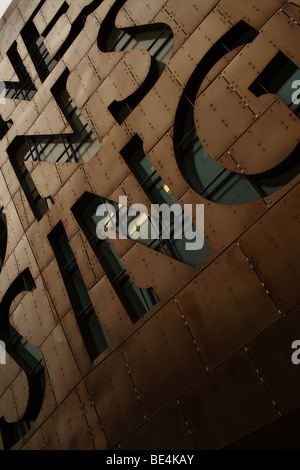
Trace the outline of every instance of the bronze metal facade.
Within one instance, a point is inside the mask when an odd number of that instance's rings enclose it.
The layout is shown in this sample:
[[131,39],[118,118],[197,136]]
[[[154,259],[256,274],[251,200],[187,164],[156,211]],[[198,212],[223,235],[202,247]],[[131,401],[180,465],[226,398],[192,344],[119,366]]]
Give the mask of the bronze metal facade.
[[[277,0],[44,0],[15,0],[0,24],[0,77],[6,88],[0,108],[0,200],[3,206],[1,232],[0,339],[7,343],[7,365],[0,365],[0,448],[33,449],[219,449],[241,445],[256,447],[260,438],[267,447],[273,431],[288,448],[289,430],[283,424],[300,412],[300,367],[291,362],[293,340],[300,340],[299,159],[300,114],[283,99],[280,67],[291,69],[300,80],[300,2]],[[200,262],[186,262],[183,254],[172,254],[128,240],[111,240],[110,248],[123,269],[114,277],[111,262],[89,236],[83,214],[95,195],[117,203],[120,196],[127,196],[129,204],[142,203],[148,207],[156,201],[154,191],[139,177],[140,167],[131,160],[130,145],[136,142],[165,192],[183,204],[205,205],[205,246]],[[142,300],[143,309],[133,305],[138,291],[153,301]],[[278,72],[278,92],[264,84]],[[84,140],[75,135],[78,119],[84,127]],[[64,148],[66,152],[61,160],[54,153]],[[92,336],[102,333],[101,347]]]

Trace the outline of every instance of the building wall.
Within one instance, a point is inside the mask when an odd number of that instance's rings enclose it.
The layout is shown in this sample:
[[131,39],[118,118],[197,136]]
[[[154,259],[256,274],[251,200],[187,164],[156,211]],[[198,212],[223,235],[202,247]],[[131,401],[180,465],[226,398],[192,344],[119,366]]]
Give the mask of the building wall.
[[[0,29],[1,60],[0,77],[6,84],[20,80],[7,54],[15,40],[21,61],[28,73],[25,98],[17,94],[0,105],[1,118],[9,124],[0,143],[0,196],[7,225],[7,236],[1,242],[4,252],[0,289],[0,341],[9,337],[8,322],[22,339],[20,353],[11,341],[5,365],[0,365],[0,410],[3,447],[22,449],[222,449],[275,422],[300,407],[298,367],[292,363],[292,343],[299,338],[299,190],[298,164],[290,161],[299,155],[299,117],[274,93],[255,93],[251,86],[279,52],[300,69],[299,37],[300,1],[217,0],[129,0],[125,2],[77,0],[73,2],[20,0],[7,12]],[[71,209],[87,192],[118,203],[119,196],[127,196],[130,205],[141,202],[150,210],[151,194],[144,189],[124,156],[124,149],[136,134],[142,139],[144,152],[168,190],[182,204],[205,204],[205,252],[196,267],[130,240],[111,240],[111,245],[134,284],[140,289],[153,289],[160,300],[139,319],[133,319],[120,290]],[[87,163],[44,161],[26,162],[26,168],[40,198],[53,198],[47,209],[37,216],[16,173],[17,154],[23,142],[51,135],[71,136],[73,130],[55,98],[55,85],[68,68],[65,88],[101,146]],[[145,25],[167,25],[173,36],[172,54],[159,78],[142,99],[135,95],[134,109],[118,119],[111,104],[122,101],[141,88],[146,78],[152,77],[150,54],[144,49],[107,52],[106,40],[113,27],[115,6],[117,27],[131,34],[145,31]],[[95,313],[109,337],[109,346],[96,357],[90,355],[77,315],[78,308],[55,248],[57,227],[65,231]],[[181,139],[194,125],[204,150],[196,157],[203,162],[203,180],[208,182],[205,172],[217,167],[228,170],[229,185],[222,180],[216,193],[212,195],[193,187],[193,167],[186,161]],[[38,72],[21,31],[31,21],[40,35],[46,31],[45,45],[50,55],[59,59],[51,72],[44,78]],[[45,374],[45,394],[36,387],[36,375],[21,363],[25,345],[36,356],[39,374]],[[250,30],[259,34],[248,44],[243,43],[243,33]],[[61,16],[51,23],[61,5]],[[188,128],[188,115],[193,121]],[[239,183],[229,183],[239,177]]]

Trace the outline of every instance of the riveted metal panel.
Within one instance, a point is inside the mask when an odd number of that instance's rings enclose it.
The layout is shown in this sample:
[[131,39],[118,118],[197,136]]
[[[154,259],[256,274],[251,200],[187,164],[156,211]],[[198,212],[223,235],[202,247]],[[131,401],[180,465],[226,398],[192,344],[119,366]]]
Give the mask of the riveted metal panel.
[[219,449],[272,421],[278,417],[278,413],[247,354],[243,351],[206,378],[198,385],[180,399],[180,406],[192,432],[192,435],[198,449],[202,450]]
[[167,450],[178,450],[182,449],[189,450],[195,449],[195,447],[187,425],[178,404],[173,403],[163,411],[144,425],[130,436],[120,443],[116,448],[116,450],[120,449],[125,450]]
[[11,385],[0,398],[0,413],[8,423],[14,423],[18,421],[19,420],[17,407],[15,402],[12,387]]
[[240,139],[230,148],[230,152],[234,159],[246,174],[256,174],[265,172],[275,167],[284,161],[292,152],[300,141],[299,137],[300,133],[300,120],[281,100],[274,103]]
[[[191,189],[179,200],[183,204],[204,204],[205,208],[205,238],[211,249],[218,253],[229,245],[261,216],[268,210],[263,201],[259,201],[242,205],[228,205],[218,204],[207,200],[200,196]],[[202,263],[203,266],[207,264],[216,253],[214,253]]]
[[171,60],[168,66],[173,75],[183,88],[185,87],[191,75],[200,61],[216,42],[230,29],[230,25],[218,11],[214,10],[191,35]]
[[40,270],[43,270],[50,262],[53,258],[54,254],[51,247],[47,237],[51,230],[51,225],[50,220],[46,214],[40,222],[35,221],[30,227],[27,232],[27,236],[31,247],[32,247],[35,258],[39,266]]
[[59,324],[48,337],[41,347],[42,353],[45,359],[45,363],[48,371],[52,387],[56,400],[58,404],[62,402],[67,394],[74,388],[79,381],[81,376],[62,327]]
[[19,272],[23,272],[28,267],[29,267],[33,278],[36,279],[39,274],[39,269],[32,250],[25,234],[24,234],[14,251],[14,254],[16,258],[16,264],[18,268]]
[[265,285],[274,301],[282,312],[286,312],[292,308],[300,302],[299,293],[299,282],[300,278],[299,267],[299,239],[298,235],[299,231],[299,184],[292,191],[273,208],[243,236],[241,237],[239,241],[244,252],[254,267],[260,278]]
[[96,410],[95,403],[93,400],[93,395],[90,394],[86,386],[85,382],[81,382],[76,389],[80,400],[82,405],[82,410],[88,425],[95,449],[100,450],[108,450],[109,447],[106,436],[104,432],[102,424],[99,418]]
[[299,340],[300,324],[299,307],[297,307],[285,317],[281,319],[270,328],[251,342],[247,347],[250,355],[253,361],[264,381],[269,392],[281,414],[285,414],[294,409],[299,407],[299,395],[300,377],[297,367],[292,361],[292,354],[294,351],[291,347],[295,340]]
[[128,369],[124,358],[122,352],[117,350],[111,355],[92,372],[85,378],[86,387],[94,402],[106,435],[111,446],[115,444],[128,434],[144,423],[144,415]]
[[299,9],[296,5],[300,6],[300,2],[299,1],[295,1],[294,4],[287,3],[283,6],[282,10],[286,13],[292,18],[296,21],[299,22],[300,18],[300,11]]
[[89,357],[81,335],[75,316],[73,311],[71,310],[62,320],[61,324],[71,349],[75,359],[78,367],[80,371],[83,376],[87,374],[91,370],[93,366],[92,362]]
[[41,279],[41,277],[35,281],[36,287],[33,293],[28,293],[20,303],[13,313],[12,318],[16,328],[25,339],[36,348],[39,348],[43,342],[48,336],[54,328],[56,324],[50,304]]
[[246,0],[242,3],[237,4],[234,0],[221,0],[218,5],[218,9],[221,13],[225,15],[231,23],[237,23],[241,18],[255,28],[260,29],[263,25],[282,5],[282,0],[266,0],[263,4],[257,0]]
[[23,228],[20,221],[13,201],[10,201],[5,210],[6,219],[8,235],[7,238],[7,245],[6,256],[8,257],[16,247],[21,238],[23,234]]
[[70,449],[77,450],[92,450],[94,449],[92,437],[89,433],[88,425],[82,412],[81,405],[77,392],[73,391],[69,396],[55,411],[41,428],[46,448],[50,450],[66,450]]
[[164,9],[162,9],[157,15],[154,19],[153,22],[154,24],[159,23],[165,24],[169,26],[172,30],[174,43],[173,44],[172,55],[177,51],[187,38],[187,35],[174,18]]
[[[32,179],[40,195],[43,197],[55,196],[61,187],[61,182],[56,166],[54,162],[41,162],[35,164],[31,174]],[[25,163],[26,167],[29,168],[29,164]]]
[[248,90],[250,86],[264,69],[271,61],[279,51],[283,52],[286,56],[298,66],[300,65],[300,60],[296,45],[299,41],[300,34],[299,29],[291,19],[283,13],[278,12],[269,20],[253,43],[246,46],[242,52],[230,63],[224,71],[224,75],[227,81],[236,89],[239,94],[257,115],[261,114],[273,103],[275,95],[264,95],[258,98]]
[[15,194],[13,198],[14,203],[18,214],[22,224],[24,231],[25,229],[26,232],[30,225],[34,223],[35,218],[33,213],[30,208],[28,201],[22,189],[19,189]]
[[196,127],[201,143],[210,156],[216,160],[237,140],[238,136],[242,134],[254,123],[255,119],[253,112],[245,105],[237,94],[230,86],[223,77],[219,76],[197,100],[195,107],[195,121]]
[[123,196],[125,192],[125,194],[128,198],[128,206],[135,205],[137,200],[139,204],[145,205],[148,209],[149,215],[151,211],[151,203],[149,199],[139,183],[137,181],[133,174],[129,174],[126,178],[122,183]]
[[162,179],[167,185],[170,189],[172,193],[178,199],[190,188],[186,182],[183,178],[179,170],[177,163],[175,159],[174,151],[174,147],[172,139],[172,136],[169,131],[157,144],[148,154],[147,157],[151,162],[159,174]]
[[0,379],[1,377],[0,386],[0,397],[2,396],[17,376],[21,371],[21,369],[16,363],[10,356],[9,354],[6,354],[6,364],[4,365],[0,364]]
[[98,76],[88,55],[86,55],[72,72],[69,77],[67,83],[67,89],[70,95],[75,102],[77,107],[82,108],[88,100],[95,92],[101,84],[101,81]]
[[118,152],[119,150],[116,146],[120,147],[120,151],[130,138],[127,131],[124,131],[119,137],[119,141],[115,142],[109,138],[109,143],[105,148],[105,152],[102,147],[85,168],[85,172],[93,192],[98,195],[108,198],[120,183],[129,173],[129,169],[121,156]]
[[[205,367],[191,335],[174,302],[170,302],[144,325],[140,328],[136,334],[126,341],[123,347],[125,357],[144,410],[147,418],[156,413],[169,402],[196,382],[203,378],[206,373]],[[151,388],[149,388],[149,380],[151,380]]]
[[105,275],[89,292],[91,301],[98,316],[110,340],[112,347],[114,347],[119,344],[132,330],[132,324],[130,319],[111,284]]
[[43,4],[34,19],[34,23],[38,30],[41,35],[44,31],[44,30],[48,25],[54,17],[58,10],[62,6],[63,2],[63,0],[59,0],[54,2],[55,1],[51,0]]
[[182,90],[178,82],[172,75],[170,71],[166,69],[160,80],[126,120],[129,129],[132,134],[138,133],[144,142],[144,149],[146,153],[153,147],[153,142],[159,140],[173,124],[174,119],[177,106]]
[[213,263],[190,284],[181,291],[177,298],[179,308],[185,318],[201,352],[207,366],[212,370],[275,321],[279,316],[276,308],[241,250],[236,246],[232,246]]
[[[71,72],[79,63],[89,50],[93,44],[97,41],[97,37],[99,32],[99,24],[95,15],[89,15],[85,24],[85,27],[82,32],[72,44],[72,45],[64,55],[63,62]],[[109,8],[107,4],[105,4],[105,8]],[[98,9],[102,6],[100,5]]]
[[46,447],[43,438],[41,430],[38,430],[24,445],[22,448],[24,450],[32,451],[33,450],[46,450]]
[[57,134],[72,133],[72,129],[67,122],[55,101],[54,100],[48,103],[43,111],[35,121],[34,123],[27,133],[30,135],[38,135]]
[[90,248],[89,254],[93,254],[92,255],[94,259],[93,261],[96,267],[99,266],[99,274],[97,277],[92,266],[90,258],[86,250],[86,245],[88,248],[88,242],[84,246],[80,231],[70,240],[70,244],[75,257],[82,276],[86,286],[87,290],[90,290],[96,283],[104,274],[104,272],[100,264]]
[[161,301],[165,301],[171,296],[176,294],[185,284],[189,280],[197,274],[201,268],[193,268],[151,249],[137,243],[122,259],[123,264],[133,281],[138,287],[145,288],[153,288]]
[[56,260],[53,260],[44,270],[42,275],[54,305],[57,313],[60,318],[63,318],[66,313],[71,309],[71,304],[62,279],[60,271],[57,264]]
[[128,21],[128,17],[133,20],[135,24],[147,24],[151,22],[158,13],[164,6],[167,0],[155,0],[138,2],[138,3],[134,0],[127,0],[123,10],[118,15],[117,20],[117,24],[121,27],[129,26]]
[[28,380],[25,373],[20,373],[13,382],[11,388],[12,386],[12,391],[14,398],[15,406],[17,411],[18,421],[23,417],[27,407],[29,395],[29,387]]
[[168,0],[164,7],[167,12],[172,18],[187,35],[190,35],[201,23],[204,19],[218,3],[216,0],[205,0],[200,3],[196,3],[192,0],[187,0],[183,2],[179,0]]
[[45,391],[44,400],[42,405],[41,410],[32,430],[30,431],[32,435],[40,426],[43,422],[49,418],[49,417],[57,407],[57,402],[55,397],[53,388],[50,380],[48,371],[45,363],[43,360],[43,364],[45,368]]

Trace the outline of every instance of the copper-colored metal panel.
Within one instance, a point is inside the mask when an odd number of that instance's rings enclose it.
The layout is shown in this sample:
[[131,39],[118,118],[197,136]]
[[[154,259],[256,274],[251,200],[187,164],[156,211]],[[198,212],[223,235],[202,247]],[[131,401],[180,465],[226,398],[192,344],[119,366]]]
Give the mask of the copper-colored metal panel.
[[62,402],[80,380],[81,376],[62,327],[59,324],[48,337],[42,345],[41,349],[49,375],[55,397],[58,404]]
[[181,88],[177,81],[167,68],[158,82],[144,99],[131,114],[126,121],[129,129],[132,134],[138,133],[144,143],[144,149],[146,153],[153,147],[153,143],[159,140],[173,124],[175,114],[178,102],[182,92]]
[[296,45],[299,41],[299,29],[295,24],[288,16],[281,12],[277,12],[267,23],[252,44],[247,45],[241,53],[228,65],[224,71],[224,75],[227,81],[236,89],[239,94],[257,115],[261,114],[273,103],[275,95],[264,95],[258,98],[254,94],[249,91],[249,87],[257,78],[264,69],[271,61],[279,51],[283,52],[286,56],[298,66],[300,65],[300,60]]
[[43,363],[45,368],[45,391],[44,400],[40,412],[36,421],[30,433],[33,435],[43,422],[48,419],[53,412],[57,406],[57,402],[54,393],[49,376],[45,363]]
[[164,9],[162,9],[153,20],[153,24],[160,23],[168,25],[172,30],[173,34],[173,44],[172,55],[180,48],[187,38],[187,35],[177,22],[175,18],[171,17],[173,16],[169,14],[169,12]]
[[93,366],[92,362],[89,357],[81,335],[73,310],[71,310],[62,320],[61,324],[71,349],[77,364],[77,365],[83,377],[85,375],[91,370]]
[[134,0],[127,0],[127,1],[124,7],[124,11],[121,11],[118,15],[117,20],[117,24],[121,27],[129,26],[128,23],[128,17],[132,19],[135,24],[146,24],[150,23],[161,9],[162,9],[166,2],[166,0],[156,0],[137,2]]
[[218,10],[228,18],[231,23],[236,23],[242,19],[248,23],[256,29],[260,29],[264,24],[282,5],[282,0],[266,0],[263,4],[258,0],[246,0],[242,3],[237,4],[234,0],[221,0],[218,5]]
[[237,94],[230,86],[222,76],[219,76],[197,100],[195,106],[195,122],[198,135],[203,146],[210,156],[212,158],[216,160],[237,140],[238,136],[242,134],[254,123],[255,119],[253,112],[245,105]]
[[122,183],[123,196],[124,196],[124,192],[128,199],[128,205],[130,206],[137,203],[136,202],[137,200],[139,204],[145,205],[148,209],[149,214],[151,211],[151,203],[145,192],[137,181],[133,174],[129,174],[126,178]]
[[29,135],[41,135],[56,134],[71,133],[73,132],[71,126],[69,126],[60,109],[53,99],[50,103],[48,103],[43,111],[35,121],[33,125],[30,128],[28,132]]
[[124,141],[123,148],[130,138],[128,131],[124,130],[119,136],[119,140],[115,142],[109,137],[107,137],[105,151],[102,148],[86,166],[85,164],[85,172],[93,192],[98,195],[108,198],[120,183],[129,173],[129,169],[116,148],[117,144],[122,150],[122,144]]
[[185,317],[192,334],[196,341],[207,366],[212,369],[229,357],[276,320],[279,316],[276,308],[270,299],[258,278],[240,249],[236,246],[232,246],[202,273],[177,296],[179,308]]
[[138,287],[145,288],[153,288],[161,301],[165,301],[175,294],[190,280],[198,273],[201,268],[194,268],[151,249],[140,244],[136,244],[122,259],[122,263],[133,281]]
[[43,342],[55,327],[55,321],[51,307],[41,279],[40,277],[35,281],[36,287],[34,293],[28,293],[20,303],[12,315],[12,320],[14,323],[17,330],[26,340],[36,348],[39,348]]
[[[12,166],[10,162],[7,157],[7,153],[6,156],[6,161],[1,168],[1,171],[11,196],[15,194],[17,191],[19,187],[19,183]],[[7,198],[9,197],[7,194]]]
[[[205,376],[206,372],[203,362],[191,335],[174,302],[170,302],[144,325],[140,328],[136,334],[126,341],[123,347],[125,357],[144,410],[147,417],[150,417],[176,397]],[[149,387],[149,380],[151,376],[151,387]]]
[[78,395],[76,391],[73,391],[67,398],[41,427],[42,433],[46,448],[50,450],[67,450],[71,449],[76,450],[93,450],[94,448],[91,433],[90,435],[87,423],[81,408],[81,404]]
[[294,351],[291,347],[294,341],[299,339],[300,325],[300,308],[297,307],[285,317],[281,319],[261,335],[252,341],[247,347],[250,355],[253,361],[264,381],[269,392],[281,414],[285,414],[299,406],[300,396],[299,398],[300,377],[297,367],[292,362],[291,356]]
[[7,206],[11,198],[11,196],[8,190],[8,187],[7,187],[5,178],[1,170],[0,172],[0,198],[2,205],[3,203],[4,208]]
[[4,365],[0,364],[0,397],[2,396],[17,376],[21,371],[20,367],[17,365],[15,361],[11,358],[9,354],[6,354],[6,364]]
[[288,3],[285,4],[282,9],[286,13],[292,18],[296,21],[299,22],[300,18],[300,10],[296,5],[300,6],[300,4],[299,0],[292,3],[296,4],[295,5]]
[[16,258],[16,264],[18,268],[19,272],[23,272],[29,266],[31,274],[34,280],[39,276],[39,269],[32,250],[25,234],[24,234],[14,251],[14,254]]
[[179,170],[177,163],[175,159],[174,151],[174,147],[172,137],[168,131],[164,136],[151,151],[147,156],[161,177],[163,181],[167,184],[171,191],[174,196],[179,199],[189,188],[188,184],[186,182],[183,178]]
[[67,84],[67,89],[70,95],[75,102],[77,107],[79,108],[83,107],[88,100],[93,95],[100,85],[101,81],[97,75],[91,62],[87,54],[69,76]]
[[43,4],[34,19],[34,23],[38,30],[41,35],[44,31],[44,30],[48,25],[54,17],[58,10],[62,6],[63,2],[63,0],[54,0],[50,0]]
[[230,29],[230,25],[218,11],[214,10],[191,35],[171,60],[168,66],[173,75],[184,89],[191,75],[200,61],[216,42]]
[[72,238],[79,229],[76,220],[71,211],[72,207],[83,194],[90,191],[90,187],[86,176],[84,171],[82,165],[77,165],[77,169],[75,172],[60,190],[58,194],[54,198],[55,204],[51,208],[50,212],[57,213],[58,218],[64,222],[64,226],[66,231],[69,238]]
[[[72,44],[72,45],[64,55],[63,60],[64,65],[71,71],[76,67],[92,46],[97,40],[99,29],[99,24],[95,14],[88,16],[83,32],[78,36]],[[108,3],[104,2],[104,8],[109,9]],[[101,5],[95,11],[95,13],[100,9],[101,9]]]
[[288,195],[276,205],[239,240],[243,251],[250,260],[262,281],[266,286],[279,309],[283,312],[287,312],[300,302],[299,293],[299,283],[300,279],[299,266],[299,196],[300,188],[298,184]]
[[6,256],[6,260],[1,272],[0,296],[1,300],[11,284],[15,279],[18,275],[19,273],[14,254],[11,254],[8,259]]
[[28,380],[25,373],[20,373],[16,378],[12,384],[12,391],[17,412],[18,420],[22,419],[26,410],[28,402],[29,394],[29,387]]
[[246,174],[259,174],[274,168],[286,159],[296,147],[299,141],[300,129],[300,120],[281,100],[274,103],[240,139],[230,148],[230,152],[234,159]]
[[27,232],[28,239],[31,247],[32,247],[35,258],[39,266],[40,270],[43,270],[50,262],[53,259],[54,255],[47,237],[51,230],[51,225],[50,220],[46,214],[39,222],[35,221],[30,227]]
[[218,204],[207,200],[197,194],[197,193],[190,189],[179,201],[183,204],[197,204],[204,204],[205,208],[205,239],[214,252],[212,257],[206,259],[202,264],[203,266],[216,256],[217,253],[224,249],[240,236],[241,232],[242,233],[267,211],[267,208],[263,201],[259,201],[241,205],[228,205]]
[[186,0],[184,3],[180,0],[168,0],[164,7],[164,8],[173,19],[184,31],[189,36],[201,23],[204,19],[219,2],[215,0],[209,0],[201,1],[201,3],[196,3],[192,0]]
[[89,291],[104,274],[104,272],[99,262],[93,253],[91,249],[89,254],[92,254],[94,259],[93,261],[96,267],[99,266],[99,276],[96,275],[92,266],[90,258],[86,250],[86,247],[90,247],[88,243],[84,245],[82,237],[79,231],[70,241],[70,244],[75,257],[82,276],[87,289]]
[[85,382],[81,382],[76,389],[80,400],[82,404],[82,410],[85,416],[86,421],[90,431],[95,449],[100,450],[108,450],[109,446],[101,423],[97,414],[95,404],[93,400],[93,396],[88,392]]
[[44,270],[42,274],[48,291],[55,307],[56,311],[60,318],[63,318],[66,313],[71,309],[71,304],[62,279],[60,271],[57,264],[56,260],[53,260]]
[[104,53],[100,51],[97,44],[94,44],[88,52],[88,56],[101,82],[105,80],[112,71],[116,65],[117,65],[121,58],[120,54],[116,53]]
[[18,421],[19,420],[18,413],[13,393],[12,386],[10,386],[0,398],[0,414],[1,418],[3,416],[5,420],[9,423],[14,423]]
[[[55,196],[61,187],[61,182],[56,166],[54,162],[40,162],[34,164],[34,168],[31,173],[32,179],[39,193],[43,197],[47,197],[52,196],[52,198]],[[28,169],[31,166],[26,162],[25,164]]]
[[114,445],[127,435],[133,431],[139,426],[144,423],[144,418],[143,411],[138,399],[132,380],[121,351],[116,351],[86,377],[85,382],[89,393],[92,397],[110,446]]
[[26,232],[30,225],[34,223],[35,218],[33,213],[30,208],[28,201],[22,189],[19,189],[15,194],[13,198],[14,203],[23,227]]
[[213,449],[219,449],[232,442],[237,440],[277,418],[278,413],[248,356],[244,352],[237,355],[223,366],[210,375],[180,399],[180,406],[192,432],[192,435],[198,449],[208,450]]
[[178,450],[182,449],[189,450],[196,449],[184,418],[178,404],[174,403],[156,416],[129,437],[122,441],[116,449],[129,450]]
[[41,430],[38,430],[24,445],[22,448],[24,450],[32,451],[33,450],[46,450],[46,446],[44,442]]
[[124,340],[131,331],[132,329],[132,323],[128,315],[111,284],[105,275],[89,293],[91,301],[98,316],[111,342],[112,347],[114,347]]

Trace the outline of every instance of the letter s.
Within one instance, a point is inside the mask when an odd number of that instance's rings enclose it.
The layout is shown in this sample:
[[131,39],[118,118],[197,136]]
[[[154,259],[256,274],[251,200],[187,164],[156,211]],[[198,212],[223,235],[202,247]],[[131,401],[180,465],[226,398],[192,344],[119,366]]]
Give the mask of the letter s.
[[292,358],[291,358],[294,365],[299,365],[300,363],[300,340],[296,341],[294,341],[292,345],[292,349],[296,349],[296,351],[292,354]]
[[25,373],[27,377],[29,388],[29,397],[27,406],[23,416],[17,423],[8,423],[0,414],[0,434],[2,434],[2,438],[4,449],[9,449],[15,445],[19,440],[27,434],[33,425],[37,418],[43,405],[45,389],[45,371],[41,356],[38,351],[24,339],[16,329],[10,323],[9,313],[12,302],[21,292],[33,292],[36,287],[29,268],[19,275],[11,285],[5,294],[0,305],[0,335],[6,345],[7,352]]

